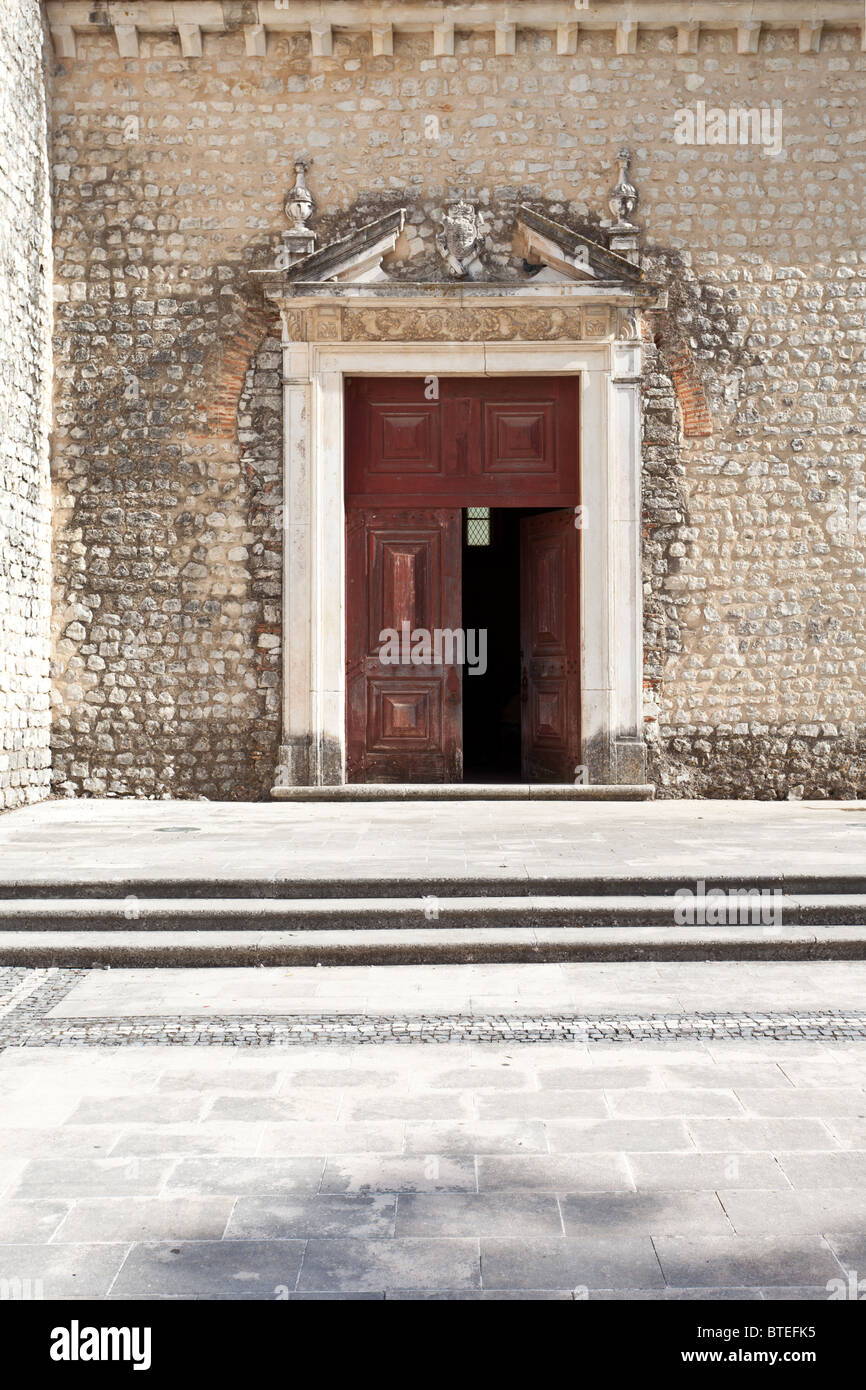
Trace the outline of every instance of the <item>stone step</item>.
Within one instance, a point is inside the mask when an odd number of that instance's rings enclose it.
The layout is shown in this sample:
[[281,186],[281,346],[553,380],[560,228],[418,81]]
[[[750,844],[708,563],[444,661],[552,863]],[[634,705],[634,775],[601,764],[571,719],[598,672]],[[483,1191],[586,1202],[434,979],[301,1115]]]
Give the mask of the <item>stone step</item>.
[[866,960],[866,926],[789,926],[773,932],[743,927],[688,928],[630,927],[540,928],[386,929],[267,931],[0,931],[0,964],[8,966],[49,967],[87,967],[380,965],[665,960]]
[[49,928],[58,931],[244,931],[403,929],[464,930],[475,928],[518,929],[610,926],[619,929],[657,926],[676,932],[687,926],[744,926],[755,932],[773,932],[781,926],[817,924],[828,926],[866,923],[866,894],[808,894],[730,898],[692,897],[684,914],[684,901],[671,895],[588,896],[526,894],[511,896],[340,898],[48,898],[0,900],[0,930],[28,932]]
[[[200,877],[194,874],[112,876],[95,870],[85,878],[46,875],[0,879],[0,912],[9,901],[155,899],[292,901],[412,899],[432,897],[444,899],[543,897],[594,899],[672,897],[684,889],[695,893],[699,883],[691,876],[639,872],[583,875],[575,871],[532,876],[512,872],[502,873],[396,875],[385,865],[376,873],[344,873],[339,879],[325,875],[289,876],[251,872],[242,875]],[[707,890],[784,892],[787,897],[825,895],[829,897],[866,895],[866,874],[832,874],[824,873],[771,876],[722,873],[699,879]]]
[[280,801],[311,802],[451,801],[637,801],[654,800],[655,784],[551,784],[451,783],[433,784],[403,783],[350,783],[342,785],[274,787],[270,793],[272,799]]

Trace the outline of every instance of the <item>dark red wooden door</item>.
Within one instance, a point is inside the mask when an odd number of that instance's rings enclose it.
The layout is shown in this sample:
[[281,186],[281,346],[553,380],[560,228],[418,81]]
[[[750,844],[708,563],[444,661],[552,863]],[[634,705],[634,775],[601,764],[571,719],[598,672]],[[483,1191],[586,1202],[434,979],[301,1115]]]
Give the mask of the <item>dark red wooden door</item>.
[[[437,652],[435,632],[454,631],[461,626],[461,513],[459,509],[347,509],[347,772],[349,781],[384,782],[449,782],[462,780],[462,669],[452,660],[456,653],[445,638]],[[429,653],[412,636],[423,629],[432,639]],[[395,634],[402,659],[394,663],[395,644],[382,634]]]
[[360,506],[564,506],[578,503],[579,378],[569,377],[447,378],[353,378],[346,388],[347,505]]
[[521,520],[521,641],[522,755],[523,777],[529,782],[574,783],[579,756],[579,709],[580,687],[578,629],[578,533],[572,508],[538,514]]

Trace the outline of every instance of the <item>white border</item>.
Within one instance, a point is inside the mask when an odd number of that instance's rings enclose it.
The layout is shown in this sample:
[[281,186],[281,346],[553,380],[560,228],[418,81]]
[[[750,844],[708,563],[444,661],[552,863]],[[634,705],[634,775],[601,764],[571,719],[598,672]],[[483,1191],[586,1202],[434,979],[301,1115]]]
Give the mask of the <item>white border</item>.
[[[642,739],[642,597],[640,575],[640,343],[607,341],[599,343],[317,343],[284,345],[284,442],[283,745],[276,785],[335,785],[345,781],[346,737],[345,684],[345,541],[343,404],[346,375],[576,375],[580,377],[581,501],[588,519],[580,544],[581,722],[582,756],[593,782],[641,782],[640,759],[633,756]],[[620,744],[633,751],[630,759],[617,756]]]

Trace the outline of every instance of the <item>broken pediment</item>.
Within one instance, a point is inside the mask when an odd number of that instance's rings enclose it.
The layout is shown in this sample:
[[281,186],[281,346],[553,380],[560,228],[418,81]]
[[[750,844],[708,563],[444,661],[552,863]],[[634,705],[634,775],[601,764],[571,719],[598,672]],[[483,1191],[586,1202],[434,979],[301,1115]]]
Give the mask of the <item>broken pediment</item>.
[[291,280],[318,283],[333,281],[368,283],[388,279],[381,266],[383,256],[394,249],[405,222],[405,209],[399,208],[284,267]]
[[438,290],[479,295],[572,294],[595,295],[611,291],[648,298],[653,288],[642,283],[637,227],[627,220],[637,200],[637,192],[627,180],[628,153],[620,154],[620,180],[610,204],[616,221],[601,224],[608,246],[523,203],[516,208],[511,247],[491,243],[485,217],[469,199],[461,198],[447,207],[434,238],[430,230],[418,232],[418,214],[412,214],[413,235],[403,236],[410,210],[398,207],[317,249],[315,232],[306,225],[316,205],[305,182],[306,162],[295,162],[296,180],[285,205],[293,226],[284,233],[272,267],[252,271],[270,297],[278,300],[362,294],[404,296]]
[[640,267],[627,258],[522,204],[517,211],[517,235],[518,247],[527,263],[540,263],[543,268],[533,276],[533,283],[592,280],[636,282],[641,279]]

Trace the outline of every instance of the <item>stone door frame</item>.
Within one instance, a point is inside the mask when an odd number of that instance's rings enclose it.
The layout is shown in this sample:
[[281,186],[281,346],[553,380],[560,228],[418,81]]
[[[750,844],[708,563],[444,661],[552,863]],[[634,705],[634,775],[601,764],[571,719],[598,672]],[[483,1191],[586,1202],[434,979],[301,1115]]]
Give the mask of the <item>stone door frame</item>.
[[627,339],[598,342],[291,342],[284,339],[284,509],[282,742],[274,792],[291,785],[326,786],[346,782],[345,625],[344,377],[362,375],[393,376],[578,375],[581,381],[580,407],[581,491],[584,522],[580,550],[581,723],[582,761],[593,784],[632,784],[645,782],[642,704],[642,589],[640,567],[640,345],[633,322]]

